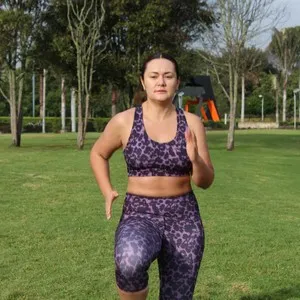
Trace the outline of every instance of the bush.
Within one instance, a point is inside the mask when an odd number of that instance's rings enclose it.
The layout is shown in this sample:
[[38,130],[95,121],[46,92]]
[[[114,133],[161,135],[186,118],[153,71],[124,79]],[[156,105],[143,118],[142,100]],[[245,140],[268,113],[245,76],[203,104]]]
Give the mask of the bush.
[[8,117],[0,117],[0,133],[10,133],[10,118]]
[[212,129],[223,129],[225,130],[229,128],[229,123],[228,121],[226,125],[223,121],[216,122],[211,120],[207,120],[209,121],[204,121],[203,123],[205,127],[205,128]]
[[102,132],[106,126],[110,119],[111,118],[95,118],[93,121],[93,126],[96,132]]
[[[294,127],[294,121],[284,121],[286,122],[281,121],[280,123],[279,121],[279,128],[282,129],[293,129]],[[296,122],[296,127],[299,128],[300,128],[300,122]]]
[[[23,117],[22,132],[25,133],[37,133],[42,132],[42,119],[38,117]],[[87,132],[95,132],[95,131],[99,132],[103,131],[108,122],[111,118],[92,118],[88,120],[87,127]],[[61,118],[57,117],[45,117],[46,128],[46,132],[59,133],[61,130]],[[10,133],[10,117],[0,117],[0,133]],[[71,118],[66,118],[66,131],[71,131]],[[76,120],[76,128],[78,128],[78,120]]]

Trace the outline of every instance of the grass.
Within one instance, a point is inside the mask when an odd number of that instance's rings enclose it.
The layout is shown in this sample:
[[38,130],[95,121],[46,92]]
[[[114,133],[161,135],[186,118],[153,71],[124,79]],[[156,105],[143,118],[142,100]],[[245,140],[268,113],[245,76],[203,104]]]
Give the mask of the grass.
[[[21,299],[95,299],[112,300],[117,299],[114,275],[113,244],[114,234],[121,212],[126,186],[126,168],[120,151],[115,154],[111,160],[113,184],[121,195],[114,206],[112,221],[105,220],[103,199],[92,175],[88,161],[89,151],[98,134],[90,133],[84,151],[76,151],[76,136],[72,134],[23,134],[23,148],[10,148],[10,135],[0,135],[0,195],[0,299],[6,300]],[[300,131],[250,131],[246,130],[236,132],[236,150],[230,153],[225,150],[226,132],[208,132],[208,140],[216,174],[214,186],[207,190],[195,189],[206,231],[206,248],[194,296],[198,300],[222,300],[226,299],[253,300],[285,300],[300,299],[300,237],[300,204],[299,200],[300,168]],[[157,266],[154,262],[150,270],[150,300],[158,299],[158,285]]]

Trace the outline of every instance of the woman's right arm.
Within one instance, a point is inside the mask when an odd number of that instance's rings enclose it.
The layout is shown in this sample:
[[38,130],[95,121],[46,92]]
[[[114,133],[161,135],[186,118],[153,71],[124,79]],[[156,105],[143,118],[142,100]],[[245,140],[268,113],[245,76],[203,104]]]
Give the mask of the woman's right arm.
[[106,203],[106,214],[108,220],[111,216],[111,206],[114,199],[118,196],[117,192],[113,189],[110,178],[109,165],[109,159],[116,150],[122,146],[122,117],[118,114],[110,120],[101,136],[95,143],[92,148],[90,155],[90,161],[92,169],[99,187],[105,199]]

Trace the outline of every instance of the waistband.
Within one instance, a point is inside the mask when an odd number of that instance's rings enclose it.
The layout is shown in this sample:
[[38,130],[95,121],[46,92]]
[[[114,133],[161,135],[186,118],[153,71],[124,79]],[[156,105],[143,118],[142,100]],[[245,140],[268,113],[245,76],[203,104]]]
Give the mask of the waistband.
[[167,216],[171,217],[173,216],[177,217],[192,218],[199,216],[199,209],[197,201],[193,191],[178,196],[160,197],[154,197],[144,196],[127,193],[126,194],[125,200],[123,208],[123,213],[130,214],[138,213],[147,214],[151,214],[159,216]]

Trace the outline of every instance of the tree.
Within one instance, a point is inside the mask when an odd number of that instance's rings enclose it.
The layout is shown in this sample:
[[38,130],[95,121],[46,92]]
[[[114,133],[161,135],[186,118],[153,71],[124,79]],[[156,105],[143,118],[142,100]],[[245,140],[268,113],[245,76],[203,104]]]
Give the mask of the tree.
[[274,66],[280,73],[280,79],[283,91],[282,104],[282,121],[285,122],[286,120],[287,96],[287,89],[288,79],[293,69],[299,61],[300,57],[300,26],[296,27],[286,28],[280,31],[274,28],[272,39],[268,47],[271,62]]
[[[95,58],[99,57],[106,47],[106,43],[102,44],[100,39],[101,35],[100,31],[104,20],[105,11],[104,0],[84,0],[79,3],[71,0],[67,0],[67,4],[68,12],[67,12],[69,28],[76,51],[77,63],[77,83],[78,115],[78,126],[77,145],[79,149],[83,149],[89,114],[89,106],[91,94],[94,69],[94,62]],[[83,118],[83,109],[84,111],[84,121]]]
[[[276,0],[215,0],[215,7],[218,17],[219,15],[218,23],[211,35],[210,44],[210,51],[214,52],[215,57],[221,57],[226,53],[227,60],[226,64],[222,64],[222,68],[226,67],[228,71],[228,75],[229,87],[227,91],[224,87],[224,92],[228,98],[230,103],[230,121],[226,148],[229,150],[234,150],[234,137],[236,118],[236,111],[238,96],[238,90],[239,78],[241,74],[240,69],[240,65],[243,60],[242,54],[246,46],[256,37],[264,31],[270,28],[270,26],[274,26],[275,21],[280,19],[282,11],[276,10],[272,10],[272,6]],[[221,61],[212,59],[211,56],[204,57],[212,63],[213,69],[218,77],[218,70]],[[270,20],[270,23],[262,23],[267,21]]]
[[261,50],[254,47],[247,48],[245,47],[241,52],[241,57],[243,58],[241,61],[240,65],[241,83],[241,117],[240,119],[242,123],[244,121],[245,109],[245,83],[246,79],[250,76],[253,77],[254,73],[254,72],[258,73],[258,71],[262,69],[265,64],[266,66],[267,62],[267,58],[264,52]]
[[40,23],[40,17],[47,1],[43,0],[29,0],[27,1],[2,1],[0,4],[0,24],[1,48],[0,52],[5,65],[4,72],[8,81],[9,87],[7,91],[0,89],[0,91],[4,98],[9,102],[11,123],[12,145],[20,147],[21,143],[22,117],[23,119],[22,108],[22,101],[24,85],[24,78],[28,70],[28,65],[31,54],[32,46],[34,42],[36,33]]
[[[109,78],[112,87],[120,86],[128,91],[129,99],[132,100],[134,91],[139,84],[138,78],[141,65],[141,61],[151,53],[158,51],[172,52],[173,56],[180,57],[186,46],[186,45],[198,37],[212,24],[214,20],[213,12],[209,9],[205,1],[192,0],[188,1],[174,0],[143,0],[139,1],[125,0],[123,1],[113,0],[108,3],[107,10],[106,27],[107,35],[110,41],[110,54],[107,58],[110,63],[112,77]],[[119,77],[116,74],[126,74]],[[131,106],[132,102],[128,104]]]
[[[60,89],[61,93],[60,97],[61,101],[60,109],[61,123],[61,133],[66,131],[65,125],[66,109],[67,105],[66,100],[67,86],[71,86],[72,91],[77,84],[76,75],[76,50],[72,41],[71,33],[68,29],[67,4],[65,1],[52,0],[46,11],[43,15],[43,23],[44,25],[40,32],[39,38],[36,51],[37,56],[35,57],[36,63],[40,68],[45,65],[51,68],[51,70],[60,81]],[[45,51],[41,49],[46,49],[48,55],[44,55]]]

